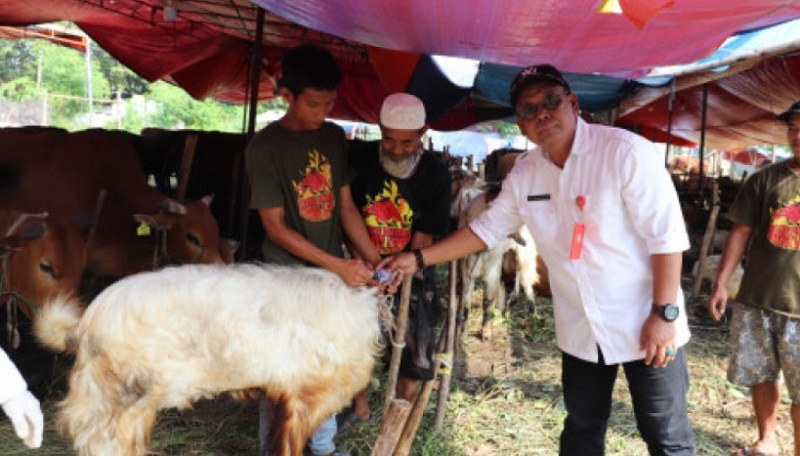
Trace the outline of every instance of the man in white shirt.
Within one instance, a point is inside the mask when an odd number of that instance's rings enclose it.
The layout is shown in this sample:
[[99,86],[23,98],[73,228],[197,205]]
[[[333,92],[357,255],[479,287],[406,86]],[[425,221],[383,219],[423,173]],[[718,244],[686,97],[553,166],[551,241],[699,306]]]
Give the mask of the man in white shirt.
[[17,435],[29,448],[37,448],[41,446],[43,435],[44,419],[39,402],[28,390],[26,382],[16,367],[4,351],[0,348],[0,406],[11,421]]
[[560,444],[560,455],[603,455],[613,387],[620,363],[629,382],[637,425],[652,455],[695,455],[695,443],[687,412],[688,372],[683,345],[690,339],[680,284],[682,252],[690,247],[676,193],[663,164],[663,157],[651,142],[624,130],[585,123],[580,117],[577,98],[560,72],[548,64],[523,69],[511,84],[510,99],[521,131],[538,146],[519,157],[492,206],[471,224],[436,244],[388,259],[378,266],[410,274],[423,266],[455,259],[491,246],[526,224],[550,272],[558,346],[562,352],[562,379],[567,416]]

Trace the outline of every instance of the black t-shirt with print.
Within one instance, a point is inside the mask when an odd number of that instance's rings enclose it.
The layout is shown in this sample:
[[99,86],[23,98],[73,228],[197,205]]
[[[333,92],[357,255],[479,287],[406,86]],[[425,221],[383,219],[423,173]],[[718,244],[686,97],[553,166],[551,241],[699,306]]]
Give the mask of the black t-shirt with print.
[[417,231],[437,236],[446,234],[449,224],[450,198],[450,177],[447,169],[434,154],[428,152],[424,153],[413,175],[407,179],[395,178],[384,171],[380,164],[379,155],[380,140],[363,143],[353,143],[350,153],[350,163],[356,174],[351,186],[354,202],[364,218],[370,236],[382,256],[406,250],[410,241],[412,233]]

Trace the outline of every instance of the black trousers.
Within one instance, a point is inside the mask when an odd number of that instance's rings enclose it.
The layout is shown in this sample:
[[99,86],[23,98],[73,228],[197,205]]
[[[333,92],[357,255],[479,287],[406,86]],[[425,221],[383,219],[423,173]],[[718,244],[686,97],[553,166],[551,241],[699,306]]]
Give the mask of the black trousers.
[[[684,349],[680,348],[673,361],[665,367],[655,368],[645,365],[642,360],[622,364],[629,385],[637,426],[648,447],[650,455],[688,456],[695,454],[695,442],[688,417],[686,396],[689,388],[688,372]],[[611,408],[612,392],[619,365],[606,365],[601,352],[598,363],[587,362],[562,352],[562,380],[567,416],[560,440],[560,456],[588,456],[605,454],[605,439]]]

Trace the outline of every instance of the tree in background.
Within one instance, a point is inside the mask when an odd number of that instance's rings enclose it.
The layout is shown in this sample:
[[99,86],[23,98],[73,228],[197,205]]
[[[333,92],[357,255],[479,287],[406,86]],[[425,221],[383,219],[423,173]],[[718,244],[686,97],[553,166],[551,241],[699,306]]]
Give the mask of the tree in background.
[[[87,83],[86,64],[84,54],[42,41],[34,43],[35,48],[39,48],[42,56],[41,73],[41,87],[50,94],[77,97],[87,97]],[[51,123],[55,126],[68,129],[74,129],[82,127],[86,122],[79,114],[85,113],[87,109],[87,101],[64,98],[50,97]],[[92,79],[92,96],[96,99],[110,99],[110,84],[101,71],[98,63],[94,59],[91,63]]]
[[0,59],[3,63],[0,67],[0,81],[7,83],[18,78],[27,77],[35,81],[38,56],[33,48],[35,40],[27,39],[17,39],[13,40],[0,40]]
[[123,65],[101,47],[93,43],[92,54],[109,84],[111,93],[114,94],[120,93],[121,98],[126,99],[134,95],[139,95],[147,93],[149,84],[147,80],[141,77],[132,70]]
[[[170,129],[195,129],[240,132],[245,124],[244,107],[211,100],[197,101],[180,88],[164,82],[149,83],[134,72],[120,63],[92,41],[92,96],[96,102],[93,110],[99,114],[109,110],[109,101],[119,98],[124,101],[122,117],[106,121],[104,128],[118,128],[137,133],[144,127],[154,127]],[[0,67],[0,100],[7,101],[40,100],[47,96],[51,111],[50,121],[52,125],[72,130],[88,128],[88,110],[85,54],[44,40],[30,39],[0,40],[0,56],[6,64]],[[286,106],[281,98],[259,103],[258,112],[273,109],[285,110]]]
[[146,119],[152,124],[171,129],[192,129],[226,131],[240,131],[243,123],[243,107],[239,105],[231,105],[218,102],[213,100],[199,101],[193,98],[183,90],[167,83],[159,81],[150,85],[148,98],[155,101],[156,111],[147,114]]

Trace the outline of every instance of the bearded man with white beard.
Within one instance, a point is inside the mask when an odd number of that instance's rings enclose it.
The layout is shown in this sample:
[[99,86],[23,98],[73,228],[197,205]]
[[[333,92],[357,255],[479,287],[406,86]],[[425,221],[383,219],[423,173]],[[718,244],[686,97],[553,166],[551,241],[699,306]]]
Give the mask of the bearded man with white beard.
[[[351,184],[353,199],[365,222],[370,238],[381,255],[385,256],[405,251],[416,251],[433,243],[434,239],[447,234],[449,224],[451,180],[446,166],[433,154],[423,149],[423,138],[427,128],[425,107],[420,99],[408,93],[395,93],[385,98],[380,114],[381,140],[354,146],[350,151],[350,164],[357,174]],[[442,309],[435,287],[435,269],[430,267],[417,274],[413,280],[407,333],[398,376],[396,397],[413,402],[421,382],[433,379],[434,328],[440,321]],[[353,425],[369,419],[370,414],[365,391],[355,398],[351,412],[345,415],[339,427],[340,433]]]

